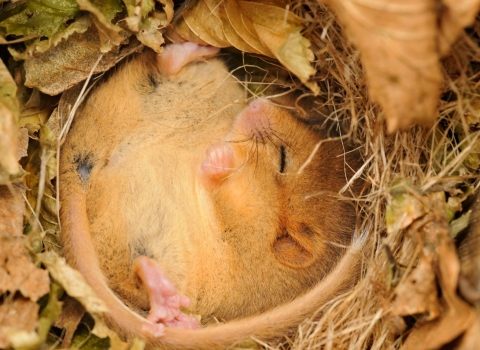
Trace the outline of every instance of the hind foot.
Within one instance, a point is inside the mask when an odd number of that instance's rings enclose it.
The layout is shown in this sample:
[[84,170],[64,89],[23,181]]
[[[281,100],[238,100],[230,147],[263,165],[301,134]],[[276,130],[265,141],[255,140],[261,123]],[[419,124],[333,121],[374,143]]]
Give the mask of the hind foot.
[[140,257],[135,261],[134,270],[139,276],[146,288],[149,296],[150,304],[150,311],[147,320],[153,323],[145,323],[143,328],[146,332],[155,336],[162,335],[165,327],[173,327],[187,329],[200,329],[200,324],[196,318],[188,316],[181,311],[179,307],[188,307],[190,303],[189,298],[178,294],[174,285],[165,275],[161,269],[155,261],[146,257]]

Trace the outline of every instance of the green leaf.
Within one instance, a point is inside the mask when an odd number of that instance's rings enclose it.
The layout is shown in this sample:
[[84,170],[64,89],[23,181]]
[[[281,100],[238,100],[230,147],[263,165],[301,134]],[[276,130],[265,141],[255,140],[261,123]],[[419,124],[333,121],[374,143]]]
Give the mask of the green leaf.
[[49,37],[58,32],[64,30],[67,26],[67,21],[74,19],[79,12],[79,8],[75,0],[30,0],[26,2],[4,12],[1,17],[0,27],[5,27],[7,35],[11,35],[26,36],[34,34]]
[[465,213],[457,219],[453,220],[450,224],[452,237],[455,238],[458,234],[459,233],[468,227],[470,220],[471,210],[469,210],[469,211]]
[[60,315],[62,308],[62,302],[59,301],[57,296],[59,288],[57,284],[52,284],[51,290],[47,304],[40,314],[38,333],[40,340],[40,345],[46,341],[48,333],[55,319]]
[[72,340],[71,347],[75,349],[79,348],[83,350],[99,350],[110,349],[110,340],[108,337],[104,338],[97,337],[96,335],[92,334],[90,327],[92,326],[91,324],[87,325],[83,323],[78,327]]
[[38,53],[44,53],[49,49],[58,45],[62,41],[68,39],[72,34],[77,33],[84,33],[88,28],[91,24],[91,19],[87,14],[79,18],[64,30],[58,32],[54,34],[47,40],[38,40],[31,44],[27,46],[26,50],[19,52],[12,48],[9,48],[9,51],[15,60],[26,60],[32,57],[33,54]]
[[92,0],[91,3],[94,6],[101,12],[107,21],[111,22],[114,18],[116,14],[122,11],[122,1],[120,0]]
[[386,211],[386,218],[387,232],[390,234],[398,232],[399,230],[407,228],[413,221],[425,215],[428,210],[420,200],[420,195],[415,195],[413,190],[408,183],[405,183],[400,180],[395,180],[391,187],[392,189],[388,201]]

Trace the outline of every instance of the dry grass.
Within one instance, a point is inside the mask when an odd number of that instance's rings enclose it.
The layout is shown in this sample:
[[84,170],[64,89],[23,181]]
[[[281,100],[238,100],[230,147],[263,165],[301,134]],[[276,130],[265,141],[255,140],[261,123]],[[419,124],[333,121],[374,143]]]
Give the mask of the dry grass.
[[358,52],[345,39],[333,15],[321,5],[314,1],[298,0],[292,10],[304,18],[307,27],[306,36],[311,40],[317,59],[317,81],[321,84],[325,100],[334,113],[330,117],[339,123],[348,125],[348,136],[360,146],[365,164],[361,175],[367,184],[365,190],[357,200],[364,217],[363,226],[371,225],[374,248],[365,254],[364,275],[354,290],[331,301],[319,311],[320,319],[313,318],[301,325],[297,336],[283,344],[269,348],[317,349],[398,349],[401,343],[404,325],[396,318],[389,316],[389,303],[393,288],[388,286],[392,271],[385,249],[386,244],[392,253],[398,266],[402,266],[403,273],[401,278],[405,278],[418,259],[419,247],[416,241],[401,230],[394,234],[386,234],[385,211],[395,179],[407,179],[413,192],[439,190],[450,192],[460,188],[464,191],[476,189],[480,184],[476,170],[466,160],[478,146],[479,131],[472,130],[468,117],[479,118],[478,106],[479,96],[480,54],[478,34],[473,30],[461,37],[455,45],[450,55],[444,59],[444,76],[443,97],[439,104],[439,114],[436,124],[432,128],[414,127],[407,131],[388,135],[384,126],[382,111],[369,97],[367,87]]

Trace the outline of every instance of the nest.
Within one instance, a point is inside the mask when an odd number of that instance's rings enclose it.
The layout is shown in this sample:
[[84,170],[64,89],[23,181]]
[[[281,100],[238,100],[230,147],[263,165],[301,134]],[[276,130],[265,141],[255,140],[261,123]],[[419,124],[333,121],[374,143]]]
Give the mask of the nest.
[[[347,131],[341,137],[354,141],[362,156],[364,164],[354,177],[363,179],[365,184],[362,193],[355,198],[360,216],[359,227],[370,232],[372,244],[365,252],[362,276],[353,290],[330,301],[308,320],[299,326],[298,333],[279,344],[260,344],[266,348],[315,349],[413,349],[438,348],[447,344],[466,348],[476,340],[475,321],[478,317],[474,308],[457,294],[460,266],[454,238],[459,242],[464,238],[469,215],[465,210],[469,200],[480,184],[478,173],[480,162],[480,101],[478,84],[480,72],[480,19],[461,32],[449,51],[445,43],[438,45],[443,56],[439,70],[443,82],[439,83],[440,89],[424,99],[436,100],[434,121],[429,123],[428,108],[422,108],[413,120],[430,125],[408,127],[408,121],[391,121],[400,118],[379,95],[378,87],[365,72],[372,57],[363,59],[358,49],[366,45],[357,38],[350,43],[351,36],[337,20],[332,11],[315,1],[299,0],[290,2],[290,8],[303,22],[303,34],[310,42],[315,58],[316,75],[303,83],[311,87],[318,83],[323,104],[332,112],[327,118]],[[28,223],[26,231],[35,232],[26,241],[31,253],[38,251],[39,230],[45,246],[57,250],[54,190],[33,181],[26,184],[32,189],[33,205],[27,211],[43,215],[43,221],[34,219]],[[55,165],[49,163],[56,150],[54,145],[50,150],[36,156],[43,163],[35,168],[44,179],[53,180]],[[42,256],[35,259],[44,263],[55,277],[52,259]],[[331,2],[341,20],[346,20],[338,2]],[[32,112],[43,114],[44,121],[51,111],[42,107]],[[34,165],[26,161],[21,163],[27,171],[34,171]],[[41,140],[48,140],[48,131],[40,128]],[[130,45],[125,55],[138,49]],[[392,132],[399,126],[409,130]],[[29,153],[41,152],[30,147]],[[44,99],[50,107],[52,99]],[[399,102],[412,103],[411,98]],[[30,299],[37,301],[39,294]],[[350,25],[349,32],[356,28]]]
[[[318,319],[309,320],[300,326],[298,335],[287,344],[290,349],[397,349],[402,347],[419,349],[436,348],[451,342],[469,328],[446,331],[448,327],[456,327],[471,316],[450,317],[452,305],[436,299],[437,293],[447,299],[452,292],[443,280],[458,281],[458,262],[452,242],[448,242],[450,254],[444,254],[443,246],[455,232],[451,233],[448,221],[463,215],[460,204],[479,187],[477,156],[479,150],[478,107],[479,49],[478,22],[463,33],[442,62],[443,81],[436,119],[432,127],[413,126],[407,131],[388,134],[383,122],[385,118],[384,112],[371,98],[358,52],[348,41],[332,13],[317,3],[301,1],[303,16],[307,23],[306,35],[323,56],[318,62],[317,79],[325,84],[326,99],[335,112],[333,118],[340,123],[349,121],[348,137],[354,139],[361,150],[364,163],[358,174],[368,184],[357,200],[362,212],[362,227],[370,229],[374,247],[364,255],[364,274],[353,291],[332,300],[319,311],[322,316]],[[456,214],[446,221],[441,216],[444,209],[433,204],[437,201],[445,206],[457,206]],[[431,337],[442,332],[451,333],[437,342]],[[418,342],[405,342],[410,333]],[[447,265],[453,268],[448,272],[442,269]],[[461,347],[457,339],[453,346]],[[429,292],[434,300],[427,298]],[[427,210],[418,209],[427,205]]]

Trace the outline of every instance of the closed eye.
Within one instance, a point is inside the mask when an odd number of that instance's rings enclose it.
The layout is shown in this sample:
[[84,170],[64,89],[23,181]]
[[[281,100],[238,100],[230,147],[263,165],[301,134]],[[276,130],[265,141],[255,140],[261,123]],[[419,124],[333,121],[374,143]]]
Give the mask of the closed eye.
[[285,148],[284,146],[280,146],[280,173],[284,173],[286,164],[286,153]]

